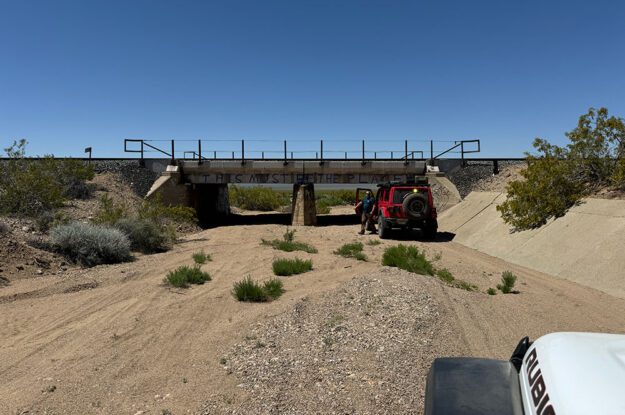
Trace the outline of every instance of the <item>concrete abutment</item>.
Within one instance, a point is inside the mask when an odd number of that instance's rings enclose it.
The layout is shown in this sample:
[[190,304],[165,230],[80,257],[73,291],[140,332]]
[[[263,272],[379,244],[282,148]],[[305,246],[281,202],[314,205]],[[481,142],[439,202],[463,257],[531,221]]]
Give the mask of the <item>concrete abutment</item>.
[[292,225],[315,226],[317,223],[316,207],[315,200],[314,184],[293,184],[292,209]]

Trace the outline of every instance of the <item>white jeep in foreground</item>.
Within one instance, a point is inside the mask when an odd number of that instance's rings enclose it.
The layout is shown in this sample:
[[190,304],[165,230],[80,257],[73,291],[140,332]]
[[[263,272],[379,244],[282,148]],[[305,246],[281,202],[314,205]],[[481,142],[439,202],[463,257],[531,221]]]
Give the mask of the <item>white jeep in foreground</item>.
[[474,358],[439,358],[434,360],[427,379],[425,406],[425,415],[625,415],[625,335],[586,333],[553,333],[541,337],[532,344],[527,337],[521,340],[509,361]]

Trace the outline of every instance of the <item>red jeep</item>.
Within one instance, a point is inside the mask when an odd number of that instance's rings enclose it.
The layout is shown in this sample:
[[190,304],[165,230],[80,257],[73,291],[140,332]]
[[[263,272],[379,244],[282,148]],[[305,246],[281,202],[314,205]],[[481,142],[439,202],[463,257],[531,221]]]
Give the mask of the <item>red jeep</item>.
[[[391,182],[384,184],[378,185],[373,220],[377,219],[379,236],[383,239],[388,238],[391,229],[420,229],[427,239],[435,239],[438,227],[436,210],[434,206],[431,188],[426,178],[422,178],[412,183]],[[357,189],[356,204],[360,199],[360,191],[369,189]]]

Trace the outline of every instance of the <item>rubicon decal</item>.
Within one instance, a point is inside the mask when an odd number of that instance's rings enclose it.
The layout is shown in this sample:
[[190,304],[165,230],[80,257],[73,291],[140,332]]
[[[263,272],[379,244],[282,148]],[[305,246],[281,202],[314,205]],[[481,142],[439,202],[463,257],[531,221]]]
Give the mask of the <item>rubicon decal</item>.
[[525,357],[525,362],[526,374],[531,394],[531,398],[536,415],[557,415],[551,403],[540,367],[536,347]]

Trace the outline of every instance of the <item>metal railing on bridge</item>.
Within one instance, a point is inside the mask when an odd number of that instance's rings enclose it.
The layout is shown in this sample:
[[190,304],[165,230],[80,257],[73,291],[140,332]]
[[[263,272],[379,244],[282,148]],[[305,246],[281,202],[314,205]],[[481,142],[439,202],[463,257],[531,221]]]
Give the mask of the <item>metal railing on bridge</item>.
[[[449,141],[425,140],[342,140],[335,142],[320,140],[313,150],[311,141],[293,140],[270,141],[269,140],[170,140],[124,139],[124,153],[137,153],[142,164],[147,154],[158,153],[170,158],[172,165],[179,159],[188,160],[197,160],[200,164],[207,160],[239,160],[243,164],[250,160],[281,160],[286,164],[295,160],[315,160],[322,164],[326,161],[339,160],[360,160],[363,164],[373,160],[382,160],[403,161],[407,164],[411,160],[426,160],[433,165],[441,156],[455,154],[464,162],[465,155],[480,152],[480,139]],[[346,146],[351,143],[351,148],[335,149],[336,145]],[[281,149],[271,149],[277,142]],[[379,148],[380,143],[384,144],[385,148]],[[360,148],[354,149],[354,142]],[[335,146],[329,148],[328,144]]]

